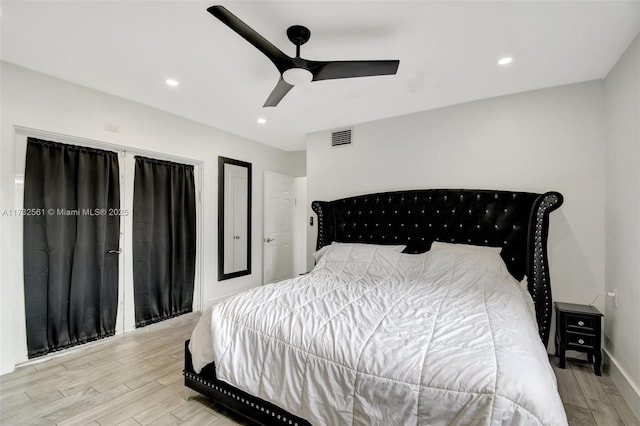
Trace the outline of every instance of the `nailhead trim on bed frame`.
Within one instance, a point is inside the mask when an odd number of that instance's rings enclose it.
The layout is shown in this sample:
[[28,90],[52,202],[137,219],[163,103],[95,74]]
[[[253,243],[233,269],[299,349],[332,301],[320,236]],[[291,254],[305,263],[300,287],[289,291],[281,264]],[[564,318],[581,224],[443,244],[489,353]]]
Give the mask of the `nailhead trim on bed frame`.
[[534,246],[532,259],[533,263],[533,280],[529,284],[529,291],[532,295],[536,309],[536,316],[541,337],[546,346],[548,342],[551,324],[552,302],[550,282],[547,255],[547,243],[549,213],[557,208],[561,205],[563,200],[562,195],[556,192],[551,192],[542,195],[541,200],[536,211],[535,219]]
[[185,366],[183,373],[185,380],[185,386],[194,390],[212,399],[217,403],[259,425],[272,426],[276,425],[309,426],[308,422],[293,415],[273,404],[253,396],[234,387],[218,379],[215,374],[215,366],[211,364],[205,366],[199,374],[195,373],[192,364],[191,356],[188,346],[188,339],[185,343]]
[[265,408],[262,404],[254,402],[249,399],[239,395],[234,392],[221,387],[208,380],[206,380],[194,373],[184,371],[184,376],[188,379],[190,379],[207,386],[212,389],[238,401],[252,408],[260,411],[280,421],[284,424],[287,424],[295,426],[299,426],[300,424],[285,415],[280,414],[273,409]]

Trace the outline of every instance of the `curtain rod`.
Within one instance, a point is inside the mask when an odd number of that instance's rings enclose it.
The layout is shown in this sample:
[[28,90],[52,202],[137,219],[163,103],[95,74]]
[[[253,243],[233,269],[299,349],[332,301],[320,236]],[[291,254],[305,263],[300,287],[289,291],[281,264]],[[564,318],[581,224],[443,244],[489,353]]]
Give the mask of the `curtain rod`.
[[196,166],[202,165],[204,161],[146,150],[123,145],[75,136],[18,125],[13,125],[16,134],[41,138],[49,138],[60,139],[55,142],[68,143],[74,143],[88,147],[115,151],[119,153],[123,152],[137,155],[175,162],[188,164]]

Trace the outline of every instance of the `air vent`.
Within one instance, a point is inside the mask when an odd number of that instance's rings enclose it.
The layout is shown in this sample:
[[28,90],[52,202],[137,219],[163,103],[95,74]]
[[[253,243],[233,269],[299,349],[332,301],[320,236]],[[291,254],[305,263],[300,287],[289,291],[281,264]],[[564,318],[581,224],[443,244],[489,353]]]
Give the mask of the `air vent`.
[[331,134],[331,146],[336,147],[347,146],[352,144],[352,129],[342,129],[344,130],[333,131]]

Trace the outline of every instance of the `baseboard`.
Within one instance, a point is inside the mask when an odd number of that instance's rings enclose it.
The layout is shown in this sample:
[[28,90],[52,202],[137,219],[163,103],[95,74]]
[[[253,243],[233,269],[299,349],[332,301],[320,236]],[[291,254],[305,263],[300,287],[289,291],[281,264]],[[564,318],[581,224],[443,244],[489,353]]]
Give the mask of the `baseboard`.
[[608,366],[609,375],[622,395],[625,399],[636,416],[636,417],[640,418],[640,387],[635,383],[631,379],[626,371],[622,368],[614,357],[604,347],[604,361]]

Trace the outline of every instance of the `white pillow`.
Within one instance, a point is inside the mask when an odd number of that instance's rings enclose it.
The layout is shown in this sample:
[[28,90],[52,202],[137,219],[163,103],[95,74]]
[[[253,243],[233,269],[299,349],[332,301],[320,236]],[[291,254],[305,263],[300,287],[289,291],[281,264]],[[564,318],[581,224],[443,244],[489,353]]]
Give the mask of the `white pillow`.
[[[331,244],[323,247],[317,251],[313,253],[313,256],[316,262],[316,263],[329,251],[331,247],[347,248],[351,248],[352,250],[365,249],[372,249],[372,248],[388,250],[399,253],[403,251],[406,247],[406,245],[385,245],[377,244],[355,243],[348,243],[332,242]],[[350,251],[344,252],[349,253]]]
[[456,248],[459,249],[468,250],[487,251],[496,253],[501,254],[502,247],[481,246],[475,245],[466,244],[448,243],[444,242],[434,241],[431,246],[431,250],[446,249]]
[[473,245],[446,243],[435,241],[432,244],[431,250],[427,253],[431,253],[447,257],[456,255],[460,257],[462,262],[465,262],[465,265],[472,265],[481,266],[496,275],[502,277],[509,277],[511,276],[500,254],[502,249],[501,247],[480,246]]
[[325,245],[327,246],[324,246],[320,249],[314,252],[312,255],[314,257],[316,264],[321,258],[331,247],[330,245]]
[[330,243],[333,245],[348,246],[352,246],[356,247],[360,246],[365,247],[374,247],[392,250],[392,251],[397,252],[402,252],[406,247],[406,245],[393,245],[379,244],[357,243],[349,243],[334,242]]

